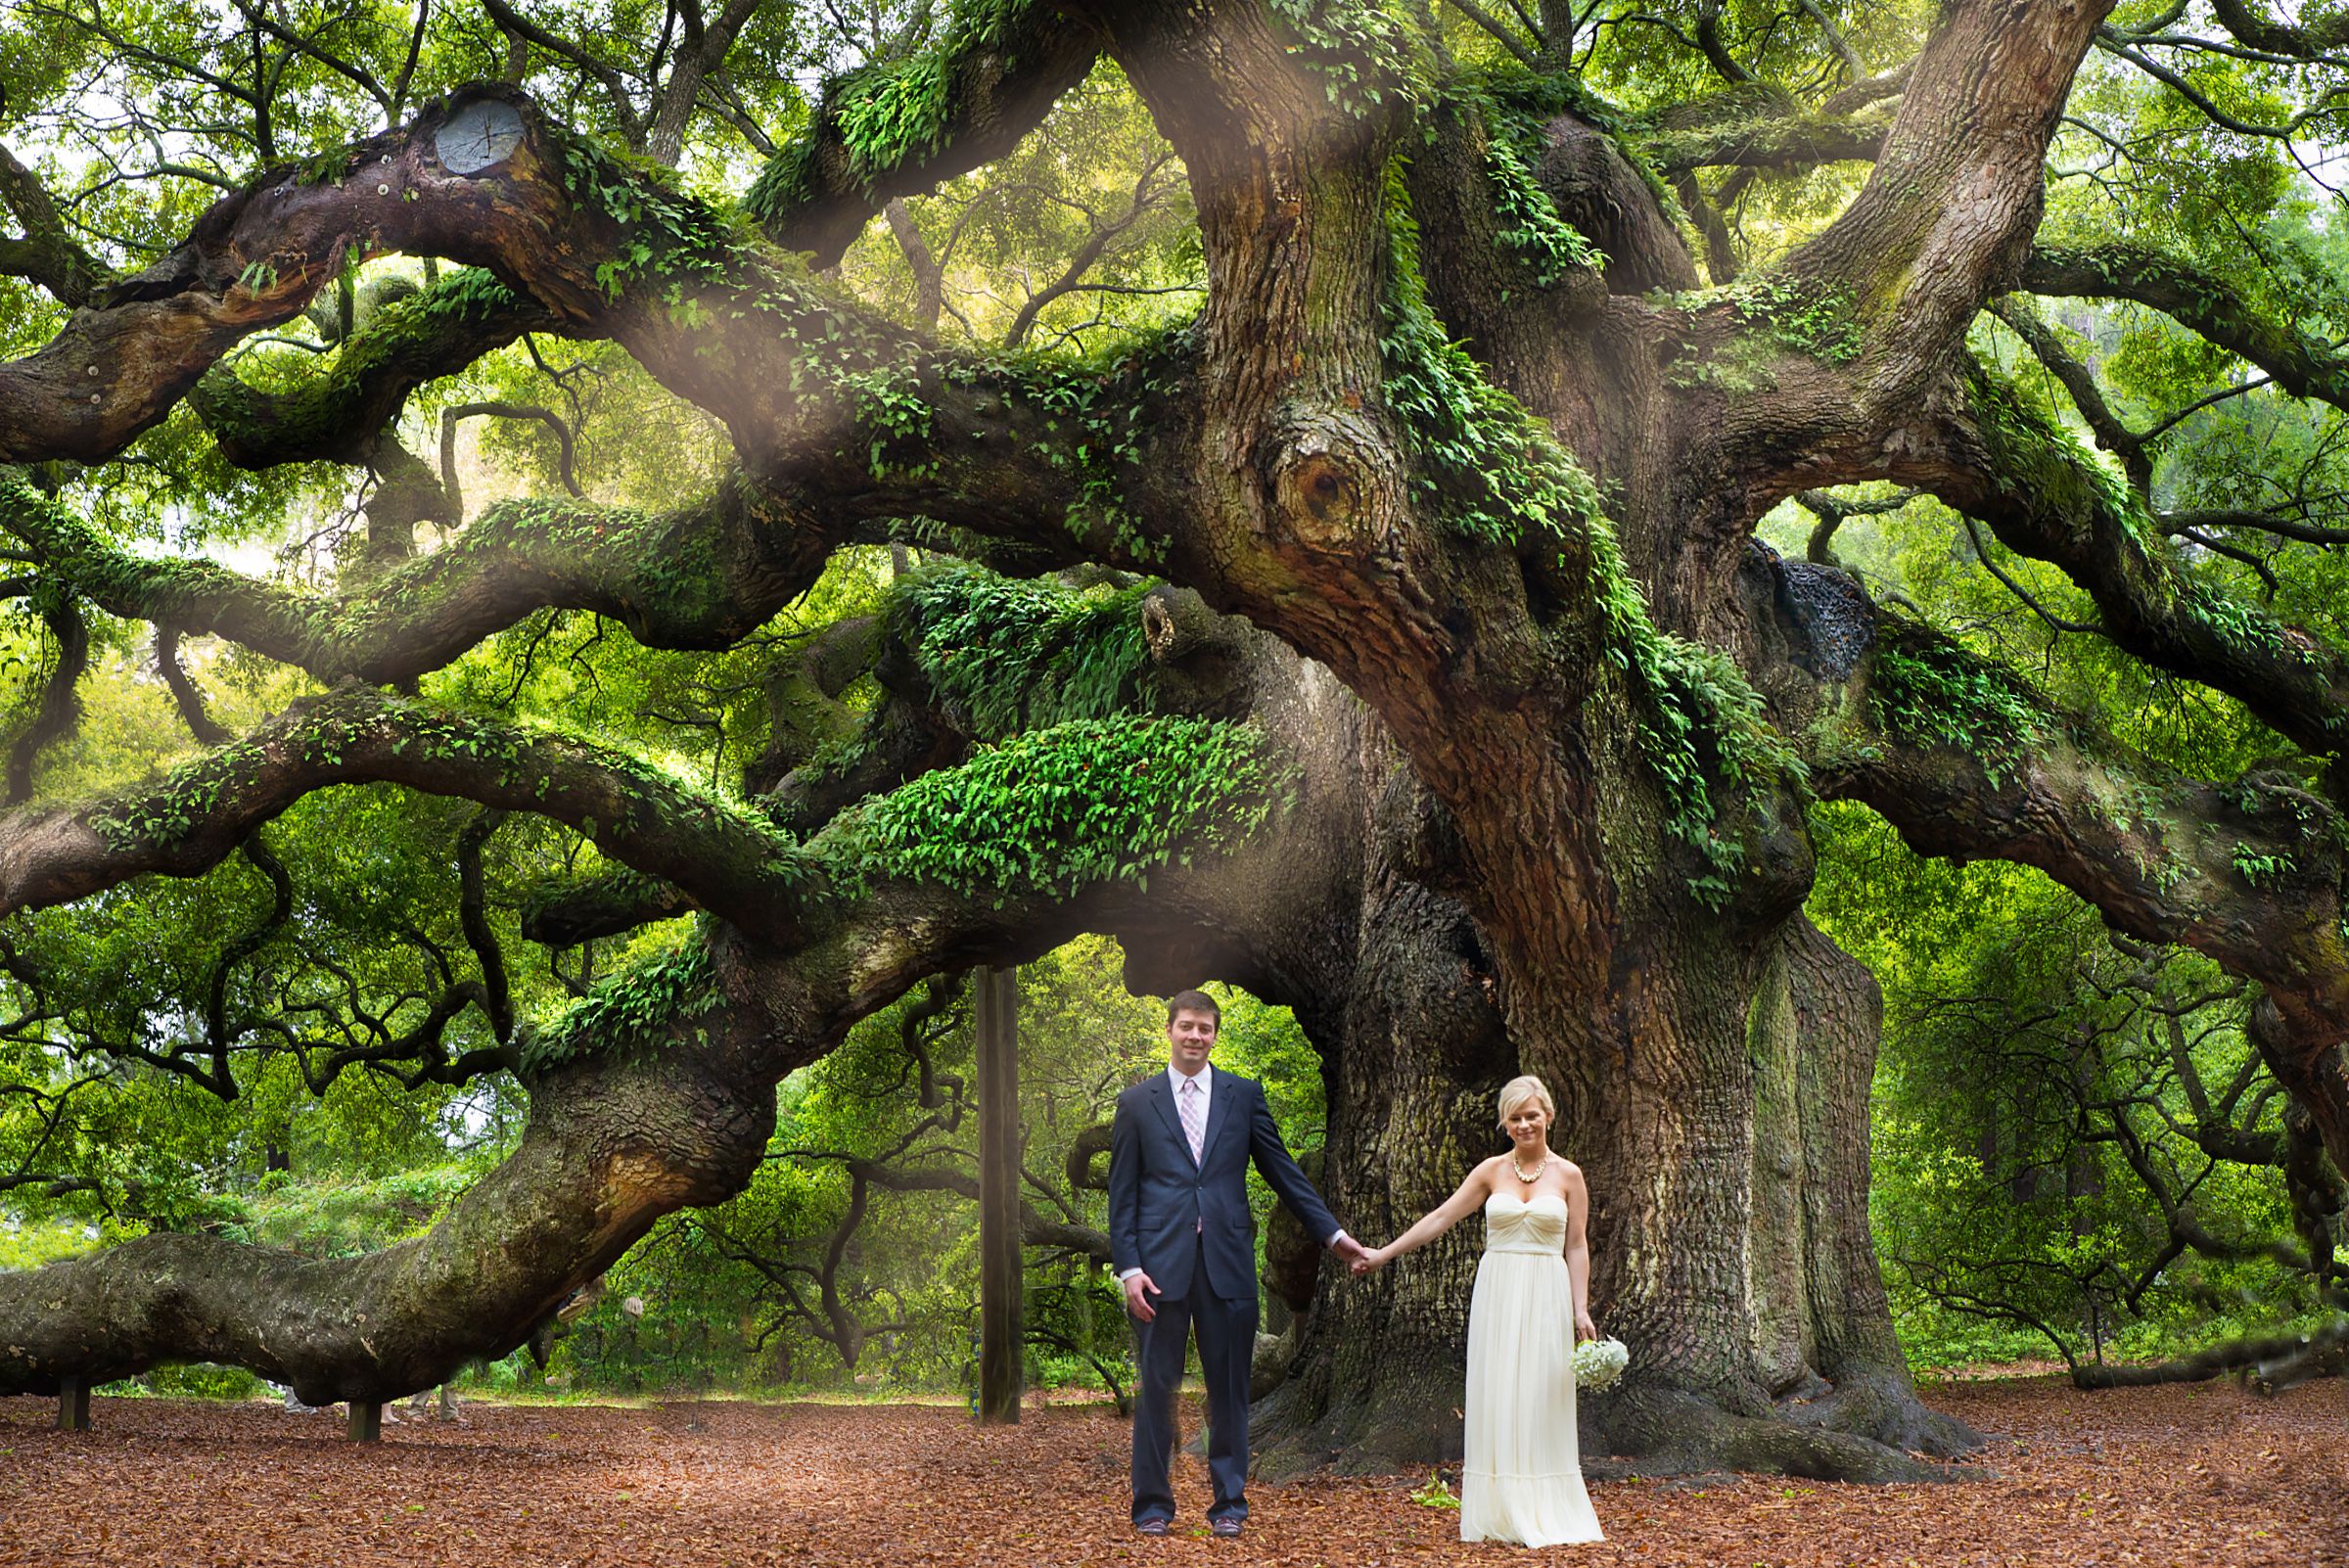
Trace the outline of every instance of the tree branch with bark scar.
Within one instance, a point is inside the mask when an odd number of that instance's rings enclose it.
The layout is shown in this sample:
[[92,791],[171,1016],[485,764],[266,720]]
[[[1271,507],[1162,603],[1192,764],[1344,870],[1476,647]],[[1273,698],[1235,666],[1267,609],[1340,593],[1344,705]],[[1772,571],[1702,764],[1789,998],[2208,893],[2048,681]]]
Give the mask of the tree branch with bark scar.
[[2277,1077],[2309,1100],[2337,1161],[2349,1156],[2349,1076],[2343,1076],[2338,1042],[2349,1034],[2349,942],[2341,924],[2344,863],[2335,806],[2295,777],[2258,770],[2219,783],[2166,775],[2100,735],[2086,718],[2054,709],[2011,673],[1920,625],[1881,617],[1853,579],[1831,568],[1771,560],[1749,565],[1749,591],[1767,604],[1781,638],[1771,668],[1756,672],[1783,708],[1779,722],[1810,737],[1812,778],[1823,797],[1860,800],[1884,816],[1917,852],[1960,858],[1998,857],[2035,866],[2093,904],[2112,927],[2143,940],[2189,946],[2266,988],[2250,1030]]

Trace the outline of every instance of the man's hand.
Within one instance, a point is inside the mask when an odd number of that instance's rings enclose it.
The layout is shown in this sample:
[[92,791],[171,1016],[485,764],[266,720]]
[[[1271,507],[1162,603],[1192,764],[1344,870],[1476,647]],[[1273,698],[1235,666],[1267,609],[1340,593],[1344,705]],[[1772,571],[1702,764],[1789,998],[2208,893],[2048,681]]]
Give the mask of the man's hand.
[[1124,1286],[1128,1310],[1139,1322],[1148,1323],[1155,1319],[1155,1307],[1145,1298],[1159,1294],[1159,1289],[1146,1272],[1137,1272],[1125,1279]]
[[1370,1262],[1372,1254],[1351,1235],[1343,1235],[1334,1245],[1332,1249],[1338,1257],[1352,1266],[1359,1266]]

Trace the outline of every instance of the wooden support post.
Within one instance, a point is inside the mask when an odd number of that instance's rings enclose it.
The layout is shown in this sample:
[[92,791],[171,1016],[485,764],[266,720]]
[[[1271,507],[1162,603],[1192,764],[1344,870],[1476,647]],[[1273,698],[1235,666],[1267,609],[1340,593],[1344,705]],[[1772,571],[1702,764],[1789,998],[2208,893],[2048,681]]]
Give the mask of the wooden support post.
[[90,1389],[86,1380],[74,1377],[66,1377],[60,1379],[58,1430],[86,1431],[90,1429]]
[[980,1119],[981,1275],[980,1420],[988,1424],[1016,1424],[1020,1418],[1024,1351],[1022,1288],[1021,1183],[1022,1125],[1019,1110],[1015,970],[982,970],[977,987],[977,1072]]
[[374,1402],[362,1402],[354,1400],[348,1403],[348,1439],[355,1443],[375,1443],[381,1441],[382,1404]]

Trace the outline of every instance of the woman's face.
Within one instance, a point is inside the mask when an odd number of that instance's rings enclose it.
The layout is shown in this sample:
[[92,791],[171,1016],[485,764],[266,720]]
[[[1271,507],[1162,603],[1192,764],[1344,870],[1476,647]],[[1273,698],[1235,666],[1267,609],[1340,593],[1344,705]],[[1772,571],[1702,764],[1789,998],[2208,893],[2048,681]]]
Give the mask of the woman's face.
[[1539,1100],[1529,1099],[1512,1107],[1502,1124],[1518,1148],[1531,1148],[1540,1146],[1545,1138],[1549,1119]]

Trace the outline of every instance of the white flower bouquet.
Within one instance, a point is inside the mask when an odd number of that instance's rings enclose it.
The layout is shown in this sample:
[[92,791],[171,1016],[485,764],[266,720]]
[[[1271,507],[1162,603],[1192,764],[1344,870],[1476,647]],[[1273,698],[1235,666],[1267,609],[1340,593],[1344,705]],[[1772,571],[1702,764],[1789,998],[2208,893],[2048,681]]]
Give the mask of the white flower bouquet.
[[1613,1338],[1578,1342],[1573,1352],[1572,1366],[1578,1393],[1601,1393],[1618,1381],[1629,1365],[1629,1350],[1623,1343]]

